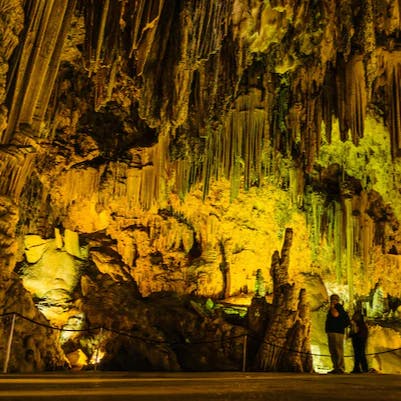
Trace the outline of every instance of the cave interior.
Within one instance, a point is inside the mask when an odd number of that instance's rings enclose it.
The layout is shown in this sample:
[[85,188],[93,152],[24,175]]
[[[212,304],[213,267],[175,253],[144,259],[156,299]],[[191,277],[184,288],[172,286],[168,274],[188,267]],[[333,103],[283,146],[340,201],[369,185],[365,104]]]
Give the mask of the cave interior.
[[[0,0],[0,351],[3,370],[23,372],[65,369],[144,370],[242,370],[324,372],[330,369],[324,323],[330,294],[337,292],[349,313],[362,309],[369,326],[368,361],[371,368],[384,373],[401,372],[401,305],[401,1],[385,0],[207,0],[56,0]],[[351,341],[345,340],[346,355],[352,355]]]

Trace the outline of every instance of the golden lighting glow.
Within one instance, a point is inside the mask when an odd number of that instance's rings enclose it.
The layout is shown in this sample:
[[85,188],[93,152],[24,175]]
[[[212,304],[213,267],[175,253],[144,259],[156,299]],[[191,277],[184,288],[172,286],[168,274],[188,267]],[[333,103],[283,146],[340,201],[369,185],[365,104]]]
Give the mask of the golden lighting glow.
[[[77,285],[80,278],[80,267],[82,262],[73,255],[67,252],[67,250],[77,253],[77,237],[68,235],[62,242],[58,237],[54,239],[44,240],[37,236],[29,235],[25,237],[25,252],[27,263],[24,264],[21,270],[21,276],[24,287],[29,291],[36,300],[36,304],[43,314],[55,325],[61,327],[66,323],[69,317],[78,311],[71,306],[71,295]],[[59,247],[63,241],[68,246],[62,249]]]
[[105,351],[101,350],[96,350],[94,354],[92,356],[89,362],[89,364],[94,365],[96,365],[100,363],[105,355]]

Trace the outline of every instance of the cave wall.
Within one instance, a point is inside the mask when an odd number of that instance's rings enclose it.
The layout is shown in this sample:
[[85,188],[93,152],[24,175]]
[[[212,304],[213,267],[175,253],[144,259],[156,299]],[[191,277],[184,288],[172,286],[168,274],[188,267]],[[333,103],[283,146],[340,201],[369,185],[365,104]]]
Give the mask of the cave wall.
[[400,298],[399,282],[400,157],[400,2],[387,0],[343,1],[276,0],[190,1],[133,1],[16,1],[0,2],[2,43],[0,47],[0,188],[2,211],[0,233],[1,271],[5,288],[16,270],[22,276],[31,267],[24,244],[27,235],[39,235],[43,241],[61,241],[55,251],[77,257],[81,271],[74,297],[80,301],[57,323],[65,323],[78,310],[85,310],[85,283],[98,277],[110,284],[131,285],[137,298],[163,291],[220,299],[253,294],[257,269],[263,269],[268,293],[273,289],[268,265],[275,250],[280,248],[285,228],[292,227],[294,235],[289,273],[298,286],[311,287],[310,275],[322,277],[328,291],[337,290],[350,304],[366,296],[380,279],[385,292]]

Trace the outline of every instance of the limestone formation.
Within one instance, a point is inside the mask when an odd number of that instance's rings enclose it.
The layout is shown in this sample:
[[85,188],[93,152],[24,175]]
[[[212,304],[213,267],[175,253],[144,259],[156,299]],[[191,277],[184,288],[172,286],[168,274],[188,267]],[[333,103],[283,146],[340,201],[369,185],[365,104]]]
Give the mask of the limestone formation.
[[309,307],[304,289],[298,289],[288,276],[289,256],[293,233],[291,229],[287,228],[281,254],[277,251],[272,255],[271,272],[273,279],[273,297],[272,308],[262,342],[257,355],[257,368],[268,371],[312,372],[312,358],[310,346],[310,338],[311,320]]

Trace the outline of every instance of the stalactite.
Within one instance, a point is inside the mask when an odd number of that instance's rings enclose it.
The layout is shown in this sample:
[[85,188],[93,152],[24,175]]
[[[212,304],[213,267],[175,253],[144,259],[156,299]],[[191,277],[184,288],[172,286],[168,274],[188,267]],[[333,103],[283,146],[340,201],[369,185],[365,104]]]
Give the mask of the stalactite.
[[211,6],[209,10],[208,17],[208,23],[207,28],[204,25],[203,30],[208,29],[209,33],[218,31],[220,33],[218,36],[212,35],[211,39],[206,41],[202,39],[205,35],[199,35],[199,40],[197,48],[199,49],[198,51],[202,59],[206,59],[214,52],[221,47],[222,43],[222,39],[227,35],[229,28],[229,18],[231,14],[231,5],[226,2],[223,4],[218,1],[214,1]]
[[334,212],[332,203],[327,205],[326,206],[326,216],[325,214],[326,219],[325,223],[323,226],[323,241],[327,243],[328,242],[332,243],[333,242],[334,234]]
[[9,195],[10,197],[18,199],[21,193],[27,177],[30,173],[33,166],[33,155],[30,155],[23,159],[8,156],[8,155],[4,157],[4,154],[1,154],[0,157],[2,160],[0,170],[5,173],[2,173],[2,181],[0,189],[0,193],[4,195]]
[[364,123],[366,115],[367,101],[366,79],[365,74],[365,68],[362,56],[355,56],[347,62],[341,59],[338,60],[337,75],[336,74],[337,88],[337,105],[341,136],[341,140],[347,140],[349,130],[354,144],[358,144],[359,139],[363,137]]
[[289,98],[289,129],[291,133],[291,140],[288,145],[289,149],[286,151],[290,154],[299,154],[297,159],[303,162],[305,170],[310,173],[313,170],[316,159],[318,157],[322,141],[321,136],[323,128],[326,128],[326,138],[330,141],[334,108],[334,75],[329,65],[322,66],[301,66],[297,72],[292,76],[291,90]]
[[121,36],[121,32],[124,28],[125,24],[124,20],[125,2],[112,0],[89,0],[78,4],[82,9],[85,20],[85,24],[88,28],[85,33],[84,52],[86,67],[90,76],[103,66],[111,66],[115,60],[118,54],[117,50],[122,50]]
[[195,168],[193,168],[191,163],[187,160],[183,160],[177,164],[176,169],[177,173],[176,180],[177,185],[176,188],[177,192],[182,200],[185,196],[189,192],[192,185],[195,181],[195,178],[193,177]]
[[361,236],[360,240],[363,265],[365,269],[369,266],[370,262],[370,251],[374,243],[374,222],[367,213],[367,210],[369,203],[368,193],[364,190],[361,195],[360,206],[359,208],[361,212]]
[[159,141],[157,145],[149,149],[149,158],[150,164],[142,169],[142,172],[140,186],[140,201],[142,206],[146,209],[150,209],[151,207],[159,202],[163,202],[166,195],[166,188],[163,186],[166,178],[166,166],[168,151],[168,146],[169,140],[168,135],[162,133],[159,137]]
[[376,39],[376,30],[375,32],[376,25],[373,0],[367,0],[364,5],[362,19],[362,46],[365,57],[366,83],[368,102],[371,100],[371,94],[372,86],[373,82],[376,77],[377,71],[376,46],[377,46]]
[[401,84],[401,62],[395,58],[391,57],[388,61],[386,68],[387,84],[386,93],[389,104],[389,110],[388,117],[392,141],[392,151],[393,157],[397,156],[397,157],[401,156]]
[[21,2],[0,1],[0,13],[1,17],[0,30],[1,41],[0,50],[0,143],[4,132],[7,127],[7,115],[8,111],[4,104],[7,93],[9,93],[9,77],[14,76],[17,70],[17,66],[13,64],[11,56],[19,41],[19,37],[18,36],[23,29],[24,19],[24,14]]
[[289,180],[290,182],[289,189],[291,193],[291,199],[293,204],[300,208],[302,208],[304,204],[305,184],[305,178],[302,168],[293,166],[289,170]]
[[101,53],[105,36],[105,32],[107,17],[109,12],[110,0],[104,0],[103,4],[102,11],[99,28],[97,40],[95,58],[95,72],[96,72],[100,62]]
[[206,148],[206,152],[205,159],[203,165],[203,175],[202,179],[203,187],[203,199],[205,199],[207,194],[208,194],[210,182],[212,167],[213,169],[214,159],[214,147],[213,149],[214,142],[212,136],[212,134],[209,129],[209,134],[207,137]]
[[93,195],[98,193],[99,188],[100,178],[100,174],[98,170],[94,169],[86,169],[84,170],[72,169],[67,172],[63,178],[65,195],[63,198],[66,206],[74,202],[79,202],[85,200],[91,199]]
[[400,0],[396,0],[389,3],[384,3],[388,6],[384,9],[386,11],[382,17],[384,19],[383,24],[383,31],[387,36],[396,35],[400,33],[401,27],[401,4]]
[[0,4],[0,13],[4,19],[10,29],[6,29],[2,28],[2,42],[1,51],[3,55],[5,60],[8,60],[17,44],[18,44],[18,33],[22,30],[23,26],[23,13],[22,6],[19,2],[1,1]]
[[344,223],[345,233],[346,244],[345,242],[346,262],[347,282],[349,294],[349,302],[352,304],[354,296],[354,282],[353,277],[354,273],[353,268],[354,244],[354,225],[352,209],[352,198],[344,198],[344,215],[345,221]]
[[306,156],[306,171],[312,171],[314,163],[319,151],[321,139],[321,128],[322,118],[321,114],[320,103],[317,102],[318,98],[312,98],[307,100],[306,105],[306,123],[304,128],[303,126],[304,137],[302,141],[304,149]]
[[109,72],[109,68],[105,66],[97,67],[96,72],[95,79],[95,92],[94,107],[95,111],[99,111],[104,104],[107,99],[107,89],[108,85],[107,83]]
[[335,98],[336,100],[335,91],[335,79],[333,71],[331,67],[327,69],[324,80],[324,90],[321,97],[321,105],[322,119],[324,123],[325,133],[326,138],[329,143],[331,143],[332,135],[332,121],[335,114]]
[[348,104],[346,108],[347,112],[347,119],[349,122],[349,127],[351,130],[352,138],[354,143],[358,145],[359,139],[363,137],[364,127],[364,122],[366,117],[367,97],[365,72],[365,68],[362,56],[360,57],[354,56],[350,62],[346,65],[346,96]]
[[[179,64],[188,66],[185,68],[177,68],[173,65],[171,69],[174,75],[174,86],[169,85],[163,81],[164,92],[170,94],[172,101],[162,106],[161,114],[165,113],[172,121],[174,125],[178,126],[185,122],[188,116],[188,105],[190,98],[190,88],[193,81],[195,72],[201,71],[201,65],[207,62],[212,58],[217,57],[220,63],[224,62],[223,57],[219,57],[222,50],[223,39],[227,32],[229,11],[225,10],[230,7],[225,3],[214,1],[208,2],[197,1],[183,5],[179,10],[175,18],[179,18],[180,31],[176,32],[172,32],[171,37],[180,36],[179,55]],[[208,100],[204,103],[210,110],[210,98],[214,96],[208,92]],[[170,43],[166,43],[167,48],[166,51],[170,51]],[[168,56],[165,62],[170,63]],[[208,87],[212,88],[209,82]]]
[[242,169],[241,168],[243,163],[239,157],[238,157],[234,159],[233,166],[231,173],[230,197],[231,202],[232,201],[238,196],[240,189],[242,173]]
[[34,165],[36,142],[27,136],[20,134],[16,134],[12,142],[0,150],[0,175],[2,178],[0,185],[0,194],[9,196],[16,201],[18,201],[27,179],[31,173]]
[[[206,3],[201,1],[185,3],[175,2],[166,6],[164,1],[139,1],[134,5],[126,4],[124,11],[125,30],[130,32],[131,44],[129,51],[130,57],[135,58],[135,74],[143,77],[144,84],[139,95],[139,114],[155,126],[160,123],[160,119],[169,120],[175,127],[183,124],[188,117],[188,98],[191,94],[194,105],[190,108],[196,109],[198,114],[206,117],[195,122],[201,136],[206,129],[200,121],[205,121],[210,118],[210,111],[216,112],[216,119],[221,118],[220,109],[214,109],[213,99],[220,101],[221,77],[237,71],[219,54],[224,44],[223,38],[229,33],[230,11],[231,5],[215,1]],[[197,159],[190,167],[190,172],[184,186],[188,188],[196,181],[203,180],[204,193],[207,194],[210,179],[221,175],[216,163],[216,157],[220,152],[222,141],[216,133],[214,142],[208,139],[205,147],[206,151],[202,169]],[[229,165],[235,166],[235,171],[243,172],[241,155],[233,158]],[[227,48],[228,58],[236,56],[231,48]],[[173,63],[174,59],[170,56],[172,52],[176,54],[177,64]],[[155,35],[162,37],[163,41],[155,42]],[[254,174],[247,164],[248,177]],[[230,168],[226,177],[232,177]],[[246,146],[254,145],[250,140]],[[182,173],[177,177],[186,177]],[[155,97],[162,101],[156,102]],[[189,164],[184,162],[177,165]],[[232,79],[239,79],[236,75]],[[182,194],[187,190],[180,190]],[[157,58],[158,62],[153,61]]]
[[[375,101],[383,103],[384,113],[384,120],[390,132],[391,148],[391,153],[393,158],[401,156],[401,119],[400,115],[401,111],[400,101],[401,91],[401,52],[398,50],[388,51],[382,48],[376,50],[377,70],[376,79],[374,82],[372,92],[376,96]],[[384,96],[378,96],[379,94]]]
[[231,179],[231,199],[235,198],[242,183],[242,176],[244,181],[244,186],[247,190],[250,186],[260,183],[262,179],[262,164],[264,159],[263,152],[265,151],[268,140],[266,127],[267,123],[267,114],[261,107],[260,92],[255,90],[246,95],[241,96],[236,103],[235,108],[229,113],[226,124],[223,128],[223,133],[216,132],[209,135],[206,158],[206,166],[213,165],[214,175],[219,176],[217,172],[219,169],[218,164],[221,164],[224,176]]
[[342,280],[343,274],[342,270],[343,270],[343,238],[344,238],[343,233],[343,214],[341,206],[339,202],[334,202],[334,228],[333,232],[334,236],[334,246],[336,266],[336,279],[339,284]]
[[100,8],[97,2],[90,1],[83,4],[85,19],[87,24],[90,28],[85,31],[85,43],[84,53],[89,77],[93,76],[95,84],[94,104],[95,110],[98,110],[112,98],[113,91],[115,84],[115,78],[117,71],[117,63],[126,49],[122,46],[126,43],[122,39],[125,26],[124,16],[125,8],[125,3],[106,0],[103,0]]
[[[28,25],[25,29],[26,33],[26,46],[21,46],[21,43],[16,50],[16,56],[15,54],[16,61],[13,62],[13,66],[11,70],[11,74],[8,83],[7,91],[12,99],[13,104],[17,103],[15,94],[13,97],[11,92],[17,92],[22,91],[23,77],[29,70],[32,66],[28,62],[32,52],[35,39],[35,36],[40,28],[41,17],[44,12],[44,8],[46,3],[45,1],[40,1],[36,2],[32,2],[30,8],[25,11],[28,23]],[[15,125],[15,120],[13,123],[13,117],[10,113],[9,121],[9,125]],[[20,98],[18,103],[22,102]],[[14,119],[16,119],[15,115]]]
[[313,258],[317,256],[321,241],[322,235],[321,223],[324,210],[324,199],[319,193],[312,192],[310,198],[311,206],[310,204],[311,212],[310,210],[311,216],[309,225],[310,229],[310,235]]
[[132,168],[127,171],[126,192],[127,190],[127,203],[128,209],[132,209],[135,206],[140,204],[140,196],[141,178],[142,174],[140,170]]
[[131,35],[132,39],[132,43],[130,51],[130,57],[135,56],[137,63],[137,74],[142,75],[144,68],[146,62],[152,46],[155,39],[158,25],[165,2],[164,0],[151,0],[149,1],[140,1],[136,2],[130,7],[134,8],[131,11],[133,18]]
[[58,69],[61,51],[74,8],[76,0],[65,0],[54,2],[41,1],[35,3],[35,7],[29,12],[33,13],[27,17],[30,24],[25,42],[21,44],[21,49],[17,52],[20,56],[17,61],[19,68],[14,79],[14,84],[8,89],[13,92],[9,117],[9,121],[3,142],[9,141],[19,123],[28,123],[38,128],[44,117]]

